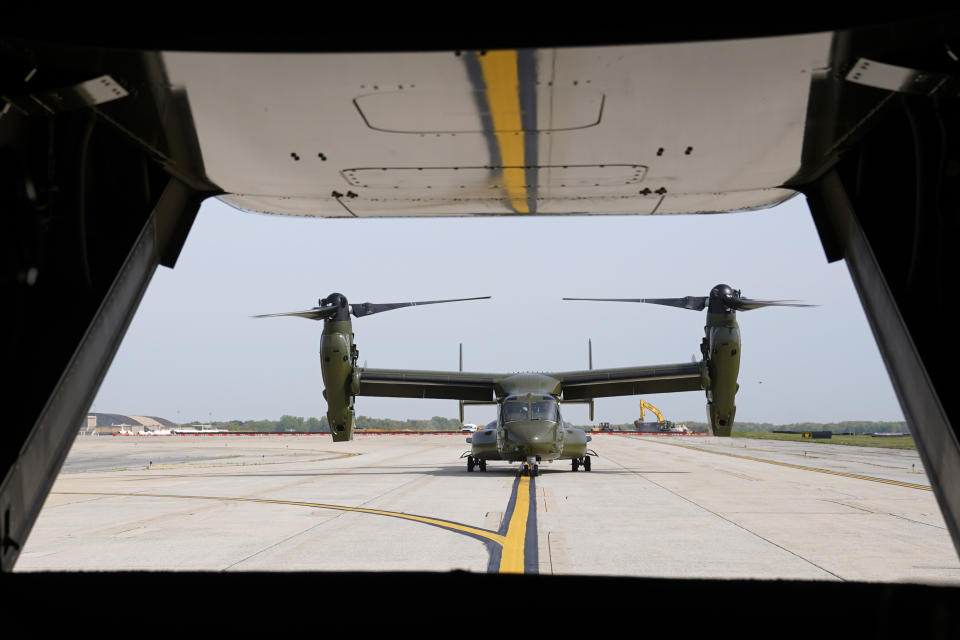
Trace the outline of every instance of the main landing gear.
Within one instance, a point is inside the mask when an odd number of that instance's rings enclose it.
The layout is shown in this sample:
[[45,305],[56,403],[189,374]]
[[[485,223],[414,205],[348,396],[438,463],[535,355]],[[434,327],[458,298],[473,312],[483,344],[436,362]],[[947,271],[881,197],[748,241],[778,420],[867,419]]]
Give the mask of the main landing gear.
[[475,467],[479,467],[480,472],[484,472],[487,470],[486,465],[486,460],[484,459],[476,458],[472,456],[468,456],[467,461],[467,472],[473,472]]
[[572,458],[572,471],[577,472],[580,466],[583,466],[584,470],[588,472],[591,471],[591,460],[590,456],[584,456],[580,458]]

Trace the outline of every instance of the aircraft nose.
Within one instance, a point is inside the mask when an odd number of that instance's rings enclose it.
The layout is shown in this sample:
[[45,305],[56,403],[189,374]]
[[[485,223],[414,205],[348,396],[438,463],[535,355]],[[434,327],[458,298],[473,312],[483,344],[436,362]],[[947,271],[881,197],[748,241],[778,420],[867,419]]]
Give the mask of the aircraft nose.
[[555,423],[541,420],[535,421],[526,421],[510,423],[509,429],[510,439],[519,443],[539,443],[552,441],[554,438]]

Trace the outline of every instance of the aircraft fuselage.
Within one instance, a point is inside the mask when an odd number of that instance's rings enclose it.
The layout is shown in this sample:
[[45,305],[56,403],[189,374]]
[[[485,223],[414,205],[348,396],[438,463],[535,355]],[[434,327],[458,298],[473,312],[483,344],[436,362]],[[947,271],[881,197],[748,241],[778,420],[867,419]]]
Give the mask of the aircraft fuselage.
[[469,440],[471,444],[471,456],[476,460],[498,460],[536,464],[540,462],[562,459],[580,459],[586,455],[586,445],[589,439],[584,430],[572,427],[564,423],[560,414],[558,398],[550,394],[534,393],[515,393],[505,397],[498,402],[498,419],[476,432]]

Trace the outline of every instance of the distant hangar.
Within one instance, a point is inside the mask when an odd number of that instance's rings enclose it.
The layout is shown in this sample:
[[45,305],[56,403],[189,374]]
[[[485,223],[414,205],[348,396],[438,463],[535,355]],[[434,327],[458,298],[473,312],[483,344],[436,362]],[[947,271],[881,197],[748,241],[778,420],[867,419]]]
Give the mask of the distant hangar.
[[80,427],[79,435],[108,435],[122,432],[142,433],[178,428],[178,424],[163,418],[150,416],[131,416],[118,414],[100,413],[88,413],[85,421]]

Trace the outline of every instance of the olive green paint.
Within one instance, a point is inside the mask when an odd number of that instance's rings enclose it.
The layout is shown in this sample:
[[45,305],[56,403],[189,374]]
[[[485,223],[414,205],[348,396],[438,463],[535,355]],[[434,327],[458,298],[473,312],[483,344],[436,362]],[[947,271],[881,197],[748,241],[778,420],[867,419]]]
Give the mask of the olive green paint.
[[725,313],[708,313],[704,339],[701,348],[708,369],[709,383],[705,385],[707,396],[707,420],[712,436],[730,436],[736,412],[735,397],[739,387],[737,380],[739,371],[741,342],[739,327],[733,311]]
[[353,341],[352,323],[348,320],[329,320],[324,322],[320,351],[322,362],[322,375],[325,388],[323,394],[328,406],[327,416],[333,440],[338,442],[351,440],[355,423],[354,416],[352,387],[354,382],[354,372],[356,367],[357,351]]
[[[456,399],[462,403],[498,404],[498,420],[472,434],[467,470],[485,469],[488,459],[523,463],[523,471],[536,474],[539,462],[566,459],[573,461],[572,468],[590,469],[587,433],[564,423],[559,406],[565,402],[591,403],[596,398],[700,390],[706,390],[708,422],[713,435],[729,436],[735,419],[741,342],[735,311],[722,303],[721,295],[733,296],[731,288],[719,284],[711,293],[700,362],[551,373],[488,373],[360,368],[350,314],[359,317],[405,306],[459,301],[468,299],[350,306],[343,294],[332,294],[319,302],[321,306],[307,311],[272,315],[291,315],[324,321],[320,351],[328,422],[335,442],[352,440],[355,423],[354,401],[357,395],[365,396]],[[677,300],[663,299],[656,302],[693,309],[706,307],[707,297]],[[776,303],[737,299],[756,306]]]

